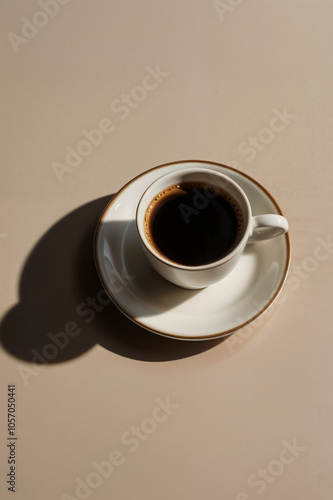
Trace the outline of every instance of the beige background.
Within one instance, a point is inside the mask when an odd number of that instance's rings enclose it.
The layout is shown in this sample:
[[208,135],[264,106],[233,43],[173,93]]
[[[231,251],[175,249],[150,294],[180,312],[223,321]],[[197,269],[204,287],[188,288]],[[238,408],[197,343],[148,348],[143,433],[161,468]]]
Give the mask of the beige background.
[[[73,0],[53,9],[53,17],[30,38],[13,48],[7,33],[21,34],[24,18],[44,24],[45,16],[33,17],[41,9],[36,1],[1,1],[2,112],[1,221],[1,400],[0,485],[1,499],[13,498],[7,490],[7,383],[17,384],[17,500],[50,500],[74,498],[77,477],[84,481],[94,470],[92,463],[108,460],[111,450],[119,449],[125,461],[85,497],[95,500],[115,499],[124,500],[256,500],[331,500],[333,491],[332,362],[332,247],[318,253],[319,239],[332,242],[332,134],[333,130],[332,1],[227,0],[216,9],[211,0],[116,0]],[[76,307],[89,297],[94,298],[101,287],[94,271],[91,251],[94,227],[107,199],[135,175],[162,163],[188,158],[205,159],[234,166],[261,182],[276,198],[290,222],[293,257],[290,275],[280,302],[264,317],[224,342],[192,344],[168,340],[137,328],[109,305],[88,324],[76,314]],[[96,128],[104,117],[112,120],[115,129],[70,172],[65,172],[60,183],[52,166],[56,162],[65,163],[66,146],[74,148],[84,137],[81,130]],[[142,83],[148,67],[157,68],[168,74],[125,119],[110,109],[113,102]],[[123,434],[152,416],[158,400],[169,399],[177,407],[134,452],[120,441]],[[82,331],[57,356],[37,369],[31,364],[33,348],[40,352],[49,340],[47,334],[62,331],[69,321],[75,321]],[[264,136],[275,111],[285,109],[295,117],[249,160],[240,147],[251,136]],[[292,463],[281,465],[280,455],[286,445],[295,442],[303,451],[286,454]],[[259,487],[251,485],[260,473],[260,467],[270,471]]]

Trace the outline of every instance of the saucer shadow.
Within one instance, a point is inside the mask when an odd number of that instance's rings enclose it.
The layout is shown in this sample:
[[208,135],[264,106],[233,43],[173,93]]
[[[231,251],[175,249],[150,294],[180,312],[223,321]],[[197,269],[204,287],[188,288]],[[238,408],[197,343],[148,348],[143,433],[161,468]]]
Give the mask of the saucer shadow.
[[98,344],[110,351],[122,356],[141,361],[167,361],[192,356],[209,349],[224,340],[222,339],[192,342],[172,339],[154,334],[136,324],[123,315],[113,303],[106,304],[106,292],[102,292],[103,288],[96,271],[93,254],[93,240],[96,226],[103,210],[113,195],[109,195],[92,201],[78,208],[63,218],[50,228],[34,247],[25,264],[20,281],[20,301],[4,317],[0,326],[0,340],[3,346],[10,354],[26,361],[35,361],[46,364],[63,362],[79,356]]

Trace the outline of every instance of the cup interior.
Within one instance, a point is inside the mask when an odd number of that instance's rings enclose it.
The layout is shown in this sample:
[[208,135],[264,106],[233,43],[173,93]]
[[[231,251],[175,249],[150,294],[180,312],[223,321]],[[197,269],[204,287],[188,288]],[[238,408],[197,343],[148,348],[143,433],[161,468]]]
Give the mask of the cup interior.
[[[160,203],[160,198],[168,195],[168,190],[184,185],[194,185],[200,187],[201,192],[205,194],[208,198],[216,196],[223,196],[233,208],[238,222],[238,233],[234,244],[226,254],[219,258],[202,265],[196,265],[195,268],[204,269],[218,265],[229,259],[243,247],[245,241],[248,237],[250,229],[251,209],[249,202],[244,192],[238,184],[224,174],[204,168],[185,168],[164,175],[154,181],[146,190],[143,194],[138,204],[136,218],[137,229],[140,239],[147,250],[159,260],[172,266],[183,269],[193,269],[193,265],[181,264],[171,259],[160,251],[153,242],[150,234],[149,223],[149,217],[154,204]],[[197,209],[203,200],[198,199]]]

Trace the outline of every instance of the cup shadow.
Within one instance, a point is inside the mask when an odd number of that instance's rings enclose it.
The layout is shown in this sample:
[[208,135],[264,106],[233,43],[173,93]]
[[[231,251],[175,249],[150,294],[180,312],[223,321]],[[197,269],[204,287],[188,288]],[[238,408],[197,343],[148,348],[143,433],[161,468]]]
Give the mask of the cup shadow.
[[[28,257],[21,275],[19,291],[20,295],[19,303],[7,312],[0,325],[0,340],[3,346],[11,355],[26,361],[35,361],[47,364],[67,361],[83,354],[97,344],[114,353],[134,360],[155,362],[180,359],[198,354],[213,347],[225,339],[220,339],[195,342],[186,342],[157,335],[139,326],[125,317],[113,303],[106,303],[103,288],[96,271],[93,253],[93,241],[96,226],[103,210],[114,195],[108,195],[92,201],[74,210],[51,227],[37,243]],[[103,292],[104,301],[98,301],[96,297],[102,297]],[[70,331],[73,335],[61,335]]]
[[[119,296],[123,295],[121,303],[128,302],[128,308],[133,310],[132,316],[151,316],[163,313],[190,299],[202,291],[197,289],[192,290],[181,288],[165,280],[152,268],[145,256],[137,233],[135,220],[118,220],[103,223],[102,237],[100,237],[100,245],[102,252],[100,266],[102,275],[106,277],[108,283],[113,289],[113,293],[116,303]],[[141,303],[144,299],[144,309]],[[139,295],[137,289],[141,290]]]

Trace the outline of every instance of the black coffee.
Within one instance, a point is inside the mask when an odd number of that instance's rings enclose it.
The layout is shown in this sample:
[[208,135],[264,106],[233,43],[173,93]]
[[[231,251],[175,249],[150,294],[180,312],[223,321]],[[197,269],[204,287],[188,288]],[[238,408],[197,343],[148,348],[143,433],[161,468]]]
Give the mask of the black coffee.
[[238,204],[225,192],[217,188],[205,187],[203,183],[181,183],[170,187],[157,195],[151,202],[146,212],[145,232],[150,242],[161,255],[176,263],[189,266],[198,266],[210,263],[218,260],[226,255],[237,245],[241,238],[242,228],[242,216]]

